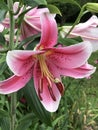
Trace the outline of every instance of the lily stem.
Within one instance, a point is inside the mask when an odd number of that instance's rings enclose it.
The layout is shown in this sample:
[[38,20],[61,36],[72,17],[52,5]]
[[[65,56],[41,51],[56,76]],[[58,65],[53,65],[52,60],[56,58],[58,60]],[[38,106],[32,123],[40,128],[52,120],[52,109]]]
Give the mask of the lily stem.
[[9,13],[10,23],[10,29],[9,36],[10,34],[9,46],[9,50],[13,50],[14,44],[14,32],[15,22],[13,12],[13,0],[8,0]]
[[11,120],[10,123],[10,130],[15,130],[15,126],[16,116],[16,98],[17,100],[16,96],[17,98],[17,93],[12,93],[11,96],[11,102],[10,115]]
[[[15,23],[13,11],[13,0],[7,0],[8,4],[9,11],[10,25],[10,29],[9,36],[10,34],[9,43],[9,50],[13,50],[14,48],[14,33]],[[11,95],[11,99],[10,114],[10,130],[15,130],[15,126],[16,114],[16,93],[12,93]]]
[[80,13],[79,14],[73,25],[69,31],[66,35],[65,37],[67,37],[74,28],[76,24],[78,24],[82,16],[86,6],[85,4],[81,9]]

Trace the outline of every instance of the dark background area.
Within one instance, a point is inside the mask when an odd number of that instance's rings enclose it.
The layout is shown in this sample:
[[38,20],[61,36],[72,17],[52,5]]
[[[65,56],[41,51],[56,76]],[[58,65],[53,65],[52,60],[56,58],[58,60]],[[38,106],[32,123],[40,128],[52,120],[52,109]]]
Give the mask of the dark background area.
[[[68,3],[65,3],[65,4],[61,2],[55,3],[57,2],[52,3],[57,6],[60,10],[62,14],[62,16],[58,15],[57,15],[56,19],[57,21],[60,25],[64,25],[66,23],[73,23],[77,17],[80,11],[80,9],[77,5]],[[93,2],[94,4],[94,2],[98,3],[98,0],[76,0],[81,7],[88,2]],[[81,22],[83,22],[87,20],[87,19],[91,17],[92,13],[89,12],[84,15],[83,16],[81,19]],[[96,15],[98,15],[97,13]]]

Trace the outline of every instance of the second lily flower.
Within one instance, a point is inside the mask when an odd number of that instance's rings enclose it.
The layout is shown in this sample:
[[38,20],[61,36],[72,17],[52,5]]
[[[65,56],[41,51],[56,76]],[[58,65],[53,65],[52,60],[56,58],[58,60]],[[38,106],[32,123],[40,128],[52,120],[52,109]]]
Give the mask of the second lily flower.
[[[80,36],[83,40],[84,41],[90,41],[92,45],[93,49],[93,51],[94,51],[98,50],[98,26],[97,28],[98,24],[98,20],[97,16],[93,15],[93,16],[86,21],[87,22],[77,24],[71,32],[68,37],[75,37]],[[60,32],[62,37],[66,37],[65,36],[68,32],[70,30],[71,26],[63,26],[61,32]]]

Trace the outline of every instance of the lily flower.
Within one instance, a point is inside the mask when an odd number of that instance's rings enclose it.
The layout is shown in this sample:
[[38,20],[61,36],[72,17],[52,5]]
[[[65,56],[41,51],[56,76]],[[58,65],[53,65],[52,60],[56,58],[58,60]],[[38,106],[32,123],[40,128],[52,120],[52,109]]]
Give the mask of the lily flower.
[[[97,29],[98,24],[98,20],[97,16],[93,15],[90,19],[83,23],[80,23],[74,27],[74,28],[71,32],[68,37],[73,37],[80,36],[83,40],[83,41],[87,40],[85,41],[90,41],[91,42],[93,47],[93,51],[94,51],[98,50],[98,27]],[[71,26],[64,26],[61,28],[63,28],[61,32],[60,32],[62,37],[65,37],[66,33],[68,33],[69,29],[70,31]]]
[[[21,40],[22,40],[32,35],[37,34],[40,32],[41,32],[41,28],[40,17],[42,13],[49,12],[48,8],[38,8],[36,7],[32,9],[25,14],[23,20],[21,24],[20,31],[21,29]],[[8,13],[7,15],[3,22],[2,22],[5,27],[8,28],[10,27],[9,24],[10,26],[9,15]],[[16,12],[18,8],[19,4],[19,2],[15,2],[13,8],[14,12]],[[17,20],[19,16],[23,11],[23,7],[22,6],[18,14],[14,16],[15,20]],[[15,27],[18,28],[17,24],[16,23]],[[27,9],[31,8],[29,7],[25,8]]]
[[53,15],[52,15],[48,13],[45,13],[41,15],[41,26],[42,30],[40,42],[39,43],[34,50],[16,50],[8,51],[6,60],[9,67],[14,74],[14,75],[7,79],[3,81],[0,81],[0,93],[3,94],[7,94],[18,91],[19,90],[24,87],[29,80],[33,77],[34,79],[34,83],[35,89],[40,100],[43,105],[47,111],[54,112],[58,109],[59,103],[62,95],[64,91],[64,86],[61,80],[61,76],[69,76],[75,78],[83,78],[88,76],[95,72],[95,68],[87,63],[87,61],[90,56],[92,52],[92,47],[90,43],[86,41],[78,44],[69,46],[61,47],[54,47],[57,43],[57,38],[58,34],[57,29],[57,25]]
[[30,11],[25,14],[24,19],[21,25],[21,38],[22,40],[26,38],[35,34],[37,34],[41,32],[41,28],[40,17],[42,13],[49,12],[48,8],[38,8],[36,7],[30,10]]

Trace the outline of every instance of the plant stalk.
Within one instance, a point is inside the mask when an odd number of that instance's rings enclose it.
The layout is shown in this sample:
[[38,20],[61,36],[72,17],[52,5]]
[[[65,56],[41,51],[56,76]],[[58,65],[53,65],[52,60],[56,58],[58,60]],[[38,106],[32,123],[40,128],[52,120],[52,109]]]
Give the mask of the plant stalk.
[[16,98],[17,100],[16,96],[17,98],[17,93],[12,93],[11,96],[11,101],[10,114],[11,121],[10,122],[10,130],[15,130],[15,126],[16,116]]
[[9,33],[10,37],[9,40],[10,38],[9,43],[9,50],[13,50],[14,44],[14,32],[15,22],[13,12],[13,0],[8,0],[9,13],[10,23],[10,32]]
[[73,25],[69,31],[66,35],[65,37],[67,37],[74,28],[76,24],[78,24],[82,16],[86,6],[85,4],[81,9],[80,13],[79,14]]
[[[10,26],[9,39],[9,50],[13,50],[14,48],[14,34],[15,22],[14,18],[13,5],[13,0],[7,0],[8,4],[9,12]],[[16,116],[16,96],[17,94],[16,93],[12,93],[11,96],[10,112],[10,130],[15,130],[15,126]]]

